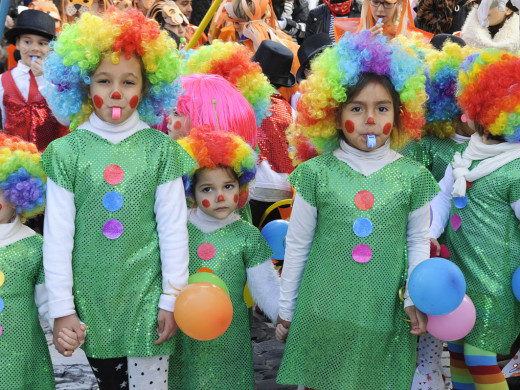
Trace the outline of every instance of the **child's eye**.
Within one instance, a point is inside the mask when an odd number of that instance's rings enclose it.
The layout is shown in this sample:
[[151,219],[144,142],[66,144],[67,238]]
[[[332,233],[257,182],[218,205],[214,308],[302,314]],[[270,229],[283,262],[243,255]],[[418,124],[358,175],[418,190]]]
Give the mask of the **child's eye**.
[[354,107],[350,110],[353,112],[361,112],[362,108],[358,106]]
[[105,84],[109,83],[109,80],[107,79],[99,79],[98,81],[97,79],[97,83],[101,84]]
[[230,190],[228,189],[232,189],[234,188],[234,184],[226,184],[225,187],[225,189]]
[[40,45],[45,47],[48,46],[48,42],[40,42]]
[[206,193],[207,193],[211,191],[211,187],[204,187],[206,188],[202,188],[201,191],[201,192]]
[[389,110],[388,108],[383,106],[384,107],[380,107],[378,108],[379,112],[388,112]]
[[128,80],[123,83],[126,85],[135,85],[136,83],[132,81]]

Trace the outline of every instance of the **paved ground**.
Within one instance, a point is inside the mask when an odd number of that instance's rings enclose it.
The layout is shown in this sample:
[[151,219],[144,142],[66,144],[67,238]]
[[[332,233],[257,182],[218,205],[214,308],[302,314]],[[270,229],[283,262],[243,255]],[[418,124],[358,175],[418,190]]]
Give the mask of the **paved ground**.
[[[251,332],[254,357],[254,365],[257,390],[296,390],[296,386],[283,386],[276,383],[275,379],[284,349],[284,345],[275,340],[274,335],[275,330],[273,325],[269,323],[260,315],[255,312],[255,318],[254,325]],[[96,390],[97,387],[94,376],[91,371],[83,351],[77,350],[70,359],[59,355],[52,344],[52,336],[47,326],[47,336],[55,371],[57,390]],[[445,373],[448,378],[449,372],[449,359],[446,351],[444,351],[442,360]]]

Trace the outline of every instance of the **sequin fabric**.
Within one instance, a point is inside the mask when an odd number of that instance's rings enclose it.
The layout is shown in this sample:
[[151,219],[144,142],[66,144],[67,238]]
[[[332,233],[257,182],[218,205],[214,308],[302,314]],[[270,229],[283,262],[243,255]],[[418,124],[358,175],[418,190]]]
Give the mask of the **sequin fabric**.
[[[74,246],[72,261],[74,283],[73,292],[78,315],[88,326],[86,341],[83,347],[87,356],[101,359],[128,356],[144,357],[171,354],[173,341],[167,341],[155,347],[159,295],[162,291],[161,263],[158,236],[154,210],[156,187],[180,177],[191,169],[194,163],[186,152],[166,135],[154,129],[144,129],[115,144],[87,130],[77,129],[72,133],[51,143],[41,158],[41,164],[48,177],[60,186],[74,194],[76,212]],[[106,208],[102,200],[109,192],[116,192],[122,196],[122,207],[113,212]]]
[[449,138],[441,139],[437,137],[429,136],[425,136],[419,141],[412,141],[404,147],[402,151],[400,151],[401,154],[421,163],[429,170],[437,181],[438,182],[444,177],[445,171],[448,165],[453,159],[454,154],[461,148],[461,144],[466,146],[467,142],[460,144]]
[[[190,261],[189,270],[192,275],[203,267],[209,268],[227,284],[233,306],[233,317],[231,325],[225,333],[217,339],[209,341],[198,341],[188,337],[179,330],[175,336],[175,353],[170,357],[169,390],[247,390],[255,388],[252,351],[248,311],[243,295],[246,278],[246,269],[253,267],[268,261],[272,253],[268,245],[258,230],[247,222],[239,220],[213,232],[205,234],[188,222],[190,242]],[[203,260],[199,255],[199,247],[210,245],[215,248],[215,254],[210,260]]]
[[[398,297],[398,289],[405,285],[407,273],[406,246],[406,230],[409,213],[425,205],[438,192],[438,186],[429,172],[418,163],[404,156],[366,177],[329,153],[319,156],[300,165],[288,179],[299,195],[319,211],[314,239],[300,286],[294,315],[277,381],[283,384],[296,384],[319,390],[410,389],[415,370],[417,338],[409,333],[409,324],[403,306]],[[367,235],[367,230],[358,230],[354,224],[360,217],[371,221],[372,231]]]
[[294,168],[288,154],[288,142],[286,138],[285,132],[291,123],[293,122],[292,109],[289,103],[280,95],[271,95],[271,101],[272,105],[270,111],[272,114],[263,121],[257,132],[257,141],[260,151],[260,161],[267,159],[272,169],[278,173],[291,173]]
[[[467,287],[466,293],[472,300],[475,306],[477,315],[475,326],[464,340],[470,344],[482,349],[500,354],[508,354],[511,346],[517,337],[520,326],[520,302],[514,297],[512,287],[512,275],[520,265],[520,235],[519,222],[510,205],[520,199],[520,160],[514,160],[486,176],[475,181],[466,191],[467,200],[456,205],[457,197],[452,203],[450,219],[446,228],[447,247],[451,252],[451,260],[457,264],[464,274]],[[470,169],[478,165],[479,161],[474,161]]]
[[44,98],[40,93],[35,79],[30,71],[30,84],[28,100],[25,100],[18,89],[10,72],[5,72],[1,77],[1,81],[4,88],[4,93],[3,102],[7,116],[5,121],[4,130],[6,134],[17,136],[29,142],[35,143],[40,153],[55,139],[68,134],[68,128],[59,124],[53,115]]
[[34,292],[35,285],[43,283],[42,236],[34,235],[0,248],[0,271],[4,276],[0,281],[0,298],[3,308],[0,312],[0,390],[27,389],[37,389],[46,390],[55,389],[54,373],[46,339],[39,321]]

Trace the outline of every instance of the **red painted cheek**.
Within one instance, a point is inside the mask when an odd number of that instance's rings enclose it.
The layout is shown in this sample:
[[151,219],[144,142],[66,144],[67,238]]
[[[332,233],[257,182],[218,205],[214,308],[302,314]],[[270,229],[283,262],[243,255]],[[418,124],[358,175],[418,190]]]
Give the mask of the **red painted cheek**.
[[239,197],[236,193],[234,196],[234,203],[238,203]]
[[345,124],[345,128],[347,132],[348,133],[353,133],[355,129],[355,126],[353,122],[349,120],[346,120],[344,126]]
[[0,204],[0,210],[2,210],[3,206],[4,205]]
[[121,95],[118,91],[114,91],[114,92],[111,96],[112,99],[121,99],[122,96]]
[[219,195],[217,199],[217,201],[221,202],[225,200],[224,199],[223,195]]
[[368,117],[367,122],[367,124],[375,124],[375,122],[373,118],[372,117]]
[[94,95],[93,100],[94,103],[97,108],[99,109],[103,106],[104,102],[103,99],[99,96],[98,95]]
[[210,203],[209,200],[205,199],[202,201],[202,205],[206,208],[209,208],[210,207]]
[[386,123],[384,127],[383,128],[383,134],[387,135],[391,132],[392,128],[392,124],[390,123]]
[[176,130],[180,130],[182,126],[182,125],[181,121],[178,120],[174,122],[173,128]]
[[137,106],[139,102],[139,97],[136,95],[130,99],[129,104],[132,109],[135,109]]

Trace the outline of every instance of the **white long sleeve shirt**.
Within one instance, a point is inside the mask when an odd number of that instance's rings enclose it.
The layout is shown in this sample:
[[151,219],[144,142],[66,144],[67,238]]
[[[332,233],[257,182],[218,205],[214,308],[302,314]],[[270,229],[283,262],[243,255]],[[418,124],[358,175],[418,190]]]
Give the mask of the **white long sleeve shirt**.
[[[72,292],[73,281],[72,252],[74,244],[75,222],[76,213],[74,199],[75,195],[48,179],[47,184],[47,193],[46,215],[44,223],[45,235],[43,250],[46,284],[49,296],[50,318],[58,318],[75,313],[74,298]],[[178,178],[157,187],[155,197],[154,210],[156,219],[162,265],[162,287],[163,291],[158,304],[159,308],[173,312],[177,292],[171,286],[180,289],[187,285],[189,260],[186,204],[182,178]],[[118,125],[112,125],[102,121],[94,114],[83,124],[78,127],[91,131],[113,143],[118,143],[138,131],[150,127],[139,119],[136,111],[128,120]]]

